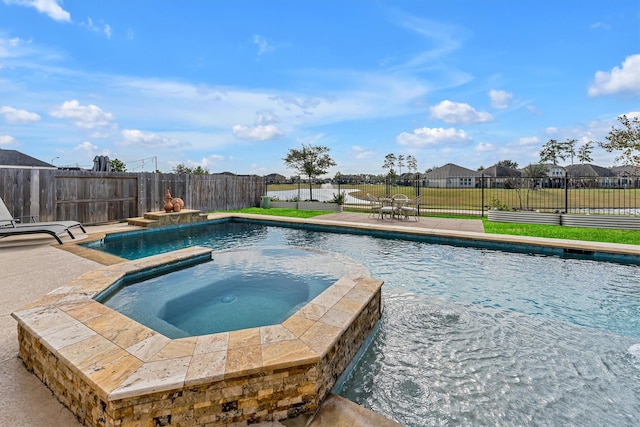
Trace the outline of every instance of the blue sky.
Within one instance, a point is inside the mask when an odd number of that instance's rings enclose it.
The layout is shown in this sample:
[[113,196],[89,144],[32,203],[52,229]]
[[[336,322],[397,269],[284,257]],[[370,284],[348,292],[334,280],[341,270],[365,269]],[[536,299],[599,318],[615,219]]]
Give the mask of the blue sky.
[[[578,139],[578,146],[590,140],[603,140],[620,114],[635,115],[640,111],[640,3],[636,0],[569,0],[279,1],[176,1],[0,0],[0,148],[17,150],[58,166],[92,167],[94,156],[104,155],[124,161],[130,171],[159,169],[166,173],[179,163],[216,172],[296,175],[282,162],[289,149],[308,144],[327,146],[337,164],[328,173],[382,173],[385,154],[415,156],[419,171],[451,162],[472,169],[509,159],[523,167],[539,160],[540,147],[549,140]],[[616,155],[594,148],[594,164],[612,166]]]

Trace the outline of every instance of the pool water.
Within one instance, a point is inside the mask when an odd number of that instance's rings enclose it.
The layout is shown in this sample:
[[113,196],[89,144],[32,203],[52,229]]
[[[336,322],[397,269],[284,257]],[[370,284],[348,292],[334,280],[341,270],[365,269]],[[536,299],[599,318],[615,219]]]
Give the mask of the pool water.
[[449,425],[636,425],[640,416],[640,266],[453,246],[339,233],[316,232],[298,228],[284,228],[258,224],[229,222],[207,227],[177,230],[173,241],[167,232],[161,235],[169,239],[155,246],[159,236],[130,242],[120,239],[96,244],[116,255],[134,258],[189,245],[226,249],[242,246],[300,246],[340,253],[366,266],[374,277],[385,281],[383,292],[385,311],[377,334],[362,359],[338,392],[343,396],[408,426]]
[[173,339],[272,325],[281,323],[329,287],[349,271],[345,258],[338,259],[330,253],[292,248],[262,248],[258,247],[219,251],[215,253],[212,261],[179,270],[123,286],[116,292],[109,290],[105,293],[109,297],[96,299],[107,306]]

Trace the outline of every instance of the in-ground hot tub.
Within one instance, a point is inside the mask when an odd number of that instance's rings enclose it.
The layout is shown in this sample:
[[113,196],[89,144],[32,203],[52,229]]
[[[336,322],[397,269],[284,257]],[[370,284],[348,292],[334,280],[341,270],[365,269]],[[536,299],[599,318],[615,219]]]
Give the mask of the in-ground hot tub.
[[357,270],[359,266],[342,255],[304,248],[282,247],[256,247],[216,251],[213,260],[167,273],[145,278],[134,278],[133,282],[122,281],[109,287],[98,295],[94,299],[172,339],[280,324],[342,277]]
[[159,275],[182,266],[197,264],[211,259],[211,249],[195,247],[105,267],[87,273],[11,315],[17,320],[21,359],[81,421],[89,425],[112,426],[127,424],[146,425],[220,425],[241,421],[257,422],[283,419],[314,411],[336,382],[374,327],[382,314],[381,281],[373,279],[365,268],[346,258],[338,257],[345,274],[307,303],[303,304],[281,323],[172,339],[92,299],[111,286]]

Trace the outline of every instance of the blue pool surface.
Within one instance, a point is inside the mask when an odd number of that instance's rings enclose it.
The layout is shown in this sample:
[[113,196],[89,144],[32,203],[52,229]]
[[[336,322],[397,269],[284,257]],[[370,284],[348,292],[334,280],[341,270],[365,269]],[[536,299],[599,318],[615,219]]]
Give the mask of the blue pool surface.
[[339,391],[341,395],[407,426],[451,425],[517,425],[636,426],[640,417],[640,271],[639,265],[544,255],[544,250],[531,254],[525,249],[506,252],[480,247],[428,243],[415,240],[310,230],[300,226],[288,228],[249,222],[224,222],[211,226],[180,228],[170,232],[137,234],[132,238],[115,238],[90,244],[95,248],[131,259],[192,245],[206,246],[218,250],[246,247],[288,246],[313,248],[343,254],[366,266],[374,277],[384,280],[383,293],[385,311],[377,333],[363,357]]
[[327,253],[296,248],[280,248],[257,247],[218,251],[211,261],[129,284],[118,284],[118,290],[104,291],[105,298],[96,298],[103,304],[173,339],[272,325],[281,323],[351,270],[347,260]]

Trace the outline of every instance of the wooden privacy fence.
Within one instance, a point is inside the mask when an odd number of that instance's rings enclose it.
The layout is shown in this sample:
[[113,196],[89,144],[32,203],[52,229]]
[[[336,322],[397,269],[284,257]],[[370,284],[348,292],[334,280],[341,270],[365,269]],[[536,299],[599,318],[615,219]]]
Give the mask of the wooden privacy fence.
[[43,221],[77,220],[85,224],[96,224],[125,220],[129,218],[141,216],[146,212],[162,210],[165,192],[169,189],[173,197],[181,197],[185,203],[185,208],[199,210],[203,212],[258,206],[266,190],[263,178],[255,175],[212,174],[206,175],[171,174],[141,172],[133,173],[54,170],[50,169],[26,169],[0,168],[0,195],[14,217],[24,222]]

